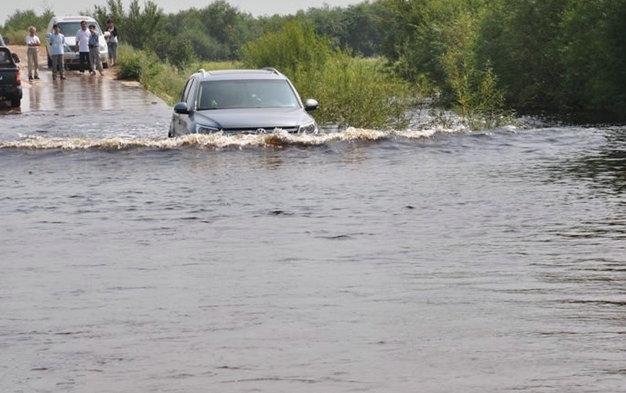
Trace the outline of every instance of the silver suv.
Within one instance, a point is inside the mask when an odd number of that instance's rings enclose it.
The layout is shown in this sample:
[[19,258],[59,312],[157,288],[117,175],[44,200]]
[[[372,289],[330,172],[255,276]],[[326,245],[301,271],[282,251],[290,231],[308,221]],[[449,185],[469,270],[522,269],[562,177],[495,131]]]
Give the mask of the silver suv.
[[202,69],[190,77],[181,95],[181,102],[175,105],[168,136],[173,137],[193,133],[257,133],[270,132],[279,129],[292,133],[318,133],[318,127],[314,119],[307,113],[318,108],[318,102],[310,98],[303,103],[295,88],[286,76],[274,69],[259,70],[224,70],[207,72]]

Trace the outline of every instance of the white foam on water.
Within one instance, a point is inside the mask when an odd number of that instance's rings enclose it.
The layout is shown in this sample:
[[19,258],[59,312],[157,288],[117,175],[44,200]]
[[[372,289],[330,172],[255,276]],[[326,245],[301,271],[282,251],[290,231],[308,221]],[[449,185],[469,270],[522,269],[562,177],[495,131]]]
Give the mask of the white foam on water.
[[175,138],[147,138],[125,137],[90,138],[82,137],[70,138],[61,138],[38,136],[25,136],[17,140],[9,141],[0,141],[0,149],[21,149],[44,150],[48,149],[77,150],[95,149],[100,150],[124,150],[137,148],[160,149],[175,149],[187,147],[209,148],[214,149],[232,148],[277,147],[294,145],[317,146],[340,142],[377,141],[395,138],[413,139],[430,138],[437,134],[468,132],[466,128],[460,126],[452,128],[437,127],[419,130],[391,130],[387,131],[358,128],[349,128],[343,131],[314,134],[290,134],[282,130],[264,134],[226,134],[221,132],[212,134],[193,134]]

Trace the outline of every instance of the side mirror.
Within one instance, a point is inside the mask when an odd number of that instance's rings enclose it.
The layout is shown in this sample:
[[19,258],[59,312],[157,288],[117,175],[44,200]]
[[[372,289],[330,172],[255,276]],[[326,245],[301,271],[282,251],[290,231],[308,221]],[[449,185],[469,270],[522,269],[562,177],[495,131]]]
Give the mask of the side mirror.
[[12,58],[13,60],[16,64],[20,63],[20,60],[16,53],[11,53]]
[[314,99],[307,99],[304,104],[305,110],[308,112],[313,111],[319,108],[319,102]]
[[180,102],[176,104],[174,108],[174,112],[178,114],[189,114],[189,108],[186,102]]

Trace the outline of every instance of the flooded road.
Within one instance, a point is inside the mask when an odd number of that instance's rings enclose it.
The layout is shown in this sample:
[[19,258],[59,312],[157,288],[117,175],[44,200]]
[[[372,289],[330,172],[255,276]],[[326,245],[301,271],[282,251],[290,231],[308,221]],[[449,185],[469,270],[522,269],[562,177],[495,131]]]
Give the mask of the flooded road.
[[30,83],[25,80],[27,73],[22,65],[22,83],[24,95],[21,108],[11,109],[5,106],[0,107],[0,142],[20,140],[26,137],[65,138],[149,137],[161,137],[163,127],[167,131],[171,114],[170,110],[161,100],[146,92],[135,82],[123,82],[112,79],[109,69],[106,77],[83,75],[71,71],[67,73],[67,81],[52,80],[50,71],[40,71],[41,80]]
[[[166,140],[169,110],[149,95],[114,81],[72,77],[65,85],[58,107],[51,100],[49,86],[32,89],[23,113],[0,116],[0,386],[2,392],[541,392],[625,392],[626,380],[626,127],[507,128],[485,133],[466,133],[462,129],[422,128],[397,133],[363,130],[314,137],[275,135],[237,137],[219,136]],[[73,103],[85,102],[86,114]]]

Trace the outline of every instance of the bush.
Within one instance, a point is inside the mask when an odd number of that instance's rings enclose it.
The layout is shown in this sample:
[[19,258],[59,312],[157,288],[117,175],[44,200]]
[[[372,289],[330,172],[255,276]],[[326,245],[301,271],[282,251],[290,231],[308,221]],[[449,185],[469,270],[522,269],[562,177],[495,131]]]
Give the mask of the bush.
[[140,81],[144,62],[142,52],[137,51],[127,45],[121,45],[118,49],[118,79]]
[[295,83],[303,97],[314,97],[321,102],[320,110],[315,113],[316,120],[323,124],[336,124],[343,127],[347,126],[379,128],[400,128],[406,126],[406,115],[408,108],[408,89],[406,83],[390,75],[385,69],[382,61],[373,59],[353,58],[344,54],[339,54],[328,60],[319,72],[304,71],[296,75]]
[[337,55],[338,51],[333,49],[329,40],[318,36],[311,25],[294,21],[286,23],[279,31],[266,33],[256,40],[245,45],[242,50],[242,58],[245,65],[249,67],[275,67],[290,77],[295,77],[300,71],[321,69],[331,57]]
[[318,36],[310,25],[292,21],[276,32],[267,33],[244,47],[242,53],[243,61],[246,66],[254,68],[275,67],[287,75],[293,82],[303,98],[314,97],[320,101],[320,109],[313,114],[320,124],[335,124],[341,126],[389,128],[406,126],[405,115],[409,107],[408,92],[405,83],[394,77],[385,71],[380,61],[353,58],[344,52],[332,47],[329,40]]

